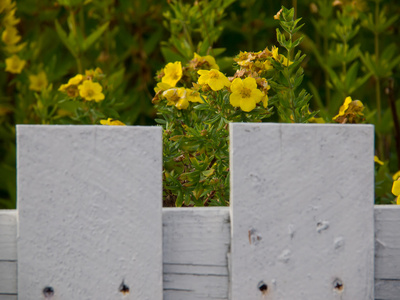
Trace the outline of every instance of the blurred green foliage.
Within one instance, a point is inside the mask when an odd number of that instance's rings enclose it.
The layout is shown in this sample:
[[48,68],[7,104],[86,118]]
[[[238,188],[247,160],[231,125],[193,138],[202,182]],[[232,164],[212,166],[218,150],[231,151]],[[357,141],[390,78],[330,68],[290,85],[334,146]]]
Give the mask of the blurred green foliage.
[[[295,8],[296,15],[302,17],[301,33],[306,37],[298,47],[306,56],[300,65],[305,74],[298,90],[307,89],[312,96],[309,108],[326,122],[331,122],[347,96],[361,100],[365,107],[364,114],[367,122],[376,125],[376,154],[384,162],[383,166],[377,165],[376,188],[377,203],[394,203],[390,190],[392,174],[400,169],[400,133],[398,117],[400,112],[399,87],[400,40],[399,23],[400,2],[393,0],[308,0],[300,1],[220,0],[133,1],[47,0],[0,0],[0,48],[0,68],[7,71],[0,73],[0,208],[14,208],[16,196],[15,145],[15,124],[99,124],[101,119],[115,118],[129,125],[142,124],[155,124],[156,111],[151,101],[156,83],[154,76],[167,62],[181,61],[185,64],[191,60],[195,52],[201,55],[213,55],[224,73],[233,73],[232,61],[239,51],[259,51],[277,44],[276,33],[277,22],[273,17],[283,5]],[[98,102],[72,97],[58,89],[76,75],[100,68],[103,74],[97,81],[102,87],[105,100]],[[284,121],[275,114],[268,121]],[[9,60],[14,54],[21,60]],[[294,41],[298,38],[294,32]]]

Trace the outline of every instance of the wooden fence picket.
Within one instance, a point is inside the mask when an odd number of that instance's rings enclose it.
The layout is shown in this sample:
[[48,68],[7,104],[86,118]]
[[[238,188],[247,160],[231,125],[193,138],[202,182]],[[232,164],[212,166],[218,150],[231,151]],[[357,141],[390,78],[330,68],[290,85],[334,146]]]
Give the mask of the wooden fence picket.
[[351,300],[374,300],[374,167],[373,163],[374,129],[371,125],[350,126],[297,124],[230,124],[231,174],[231,300],[255,299],[310,300],[332,299]]
[[76,126],[40,126],[25,125],[17,127],[18,201],[18,299],[110,299],[161,300],[163,292],[162,283],[162,161],[161,128],[152,127]]

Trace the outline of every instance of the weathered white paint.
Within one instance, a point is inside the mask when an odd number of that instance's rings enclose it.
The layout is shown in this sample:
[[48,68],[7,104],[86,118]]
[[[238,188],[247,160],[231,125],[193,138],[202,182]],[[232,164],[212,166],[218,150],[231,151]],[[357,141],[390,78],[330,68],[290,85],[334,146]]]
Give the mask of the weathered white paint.
[[[375,249],[376,253],[375,258],[375,277],[377,278],[391,280],[397,280],[399,288],[400,290],[400,255],[399,257],[400,249],[400,206],[392,206],[388,205],[386,206],[379,206],[380,210],[375,210],[375,233],[376,237],[375,244]],[[400,292],[398,297],[400,300]]]
[[[231,300],[273,299],[290,300],[296,299],[319,300],[324,299],[363,300],[374,299],[374,226],[373,222],[374,180],[373,152],[374,146],[374,128],[369,125],[350,126],[299,124],[230,124],[231,212],[232,241],[231,246]],[[267,288],[264,292],[259,291],[260,282]]]
[[17,226],[15,220],[15,210],[1,210],[0,219],[0,260],[16,261],[17,257],[17,253],[16,248],[15,239],[17,231]]
[[[164,237],[163,250],[164,272],[164,299],[191,300],[228,299],[228,270],[226,258],[230,247],[230,234],[229,207],[207,209],[189,208],[185,209],[177,208],[163,208],[163,231]],[[381,300],[398,300],[400,293],[400,272],[395,273],[391,279],[380,278],[377,274],[384,274],[387,269],[392,269],[392,265],[398,265],[400,261],[400,248],[398,244],[400,232],[396,229],[400,228],[400,206],[375,206],[375,227],[383,230],[377,230],[375,240],[381,240],[385,236],[385,247],[393,251],[389,254],[381,249],[383,248],[377,246],[375,256],[375,298]],[[8,272],[0,272],[0,300],[16,300],[16,293],[17,277],[16,272],[17,264],[14,260],[14,271]],[[16,211],[8,211],[0,210],[0,223],[4,213],[16,228]],[[11,283],[15,290],[11,290],[14,295],[4,295],[9,289],[9,285],[4,283]],[[16,247],[16,238],[15,234],[11,243]],[[388,235],[384,233],[387,228],[393,233]],[[7,262],[0,260],[0,265]],[[219,275],[208,277],[207,274]],[[0,236],[0,247],[3,241]]]
[[[67,126],[38,126],[26,125],[17,127],[18,201],[18,299],[43,299],[42,290],[47,286],[54,288],[54,296],[47,299],[124,299],[147,300],[162,299],[162,218],[161,214],[162,198],[161,172],[162,168],[161,127]],[[118,290],[123,281],[131,290],[126,296]]]
[[0,300],[16,300],[17,288],[17,248],[16,243],[17,229],[16,210],[0,210]]

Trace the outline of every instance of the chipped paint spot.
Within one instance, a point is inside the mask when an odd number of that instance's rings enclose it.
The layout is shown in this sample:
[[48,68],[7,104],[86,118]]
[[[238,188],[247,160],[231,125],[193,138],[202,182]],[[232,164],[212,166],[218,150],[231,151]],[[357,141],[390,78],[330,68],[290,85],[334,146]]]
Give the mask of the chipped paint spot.
[[342,293],[344,288],[343,282],[338,278],[336,278],[333,282],[333,287],[334,291],[336,291],[338,293]]
[[125,295],[129,294],[130,290],[129,286],[128,286],[124,283],[124,279],[119,287],[119,292],[120,292],[124,295]]
[[251,228],[252,229],[248,230],[248,237],[250,246],[252,244],[257,245],[262,239],[261,235],[259,235],[255,229]]
[[317,227],[316,229],[319,234],[321,232],[328,229],[329,227],[329,222],[327,221],[320,221],[317,223]]
[[52,287],[48,286],[43,289],[43,294],[45,298],[45,299],[49,299],[53,297],[54,293],[54,289]]
[[268,286],[264,281],[260,281],[257,286],[257,288],[261,291],[262,295],[266,295],[268,291]]

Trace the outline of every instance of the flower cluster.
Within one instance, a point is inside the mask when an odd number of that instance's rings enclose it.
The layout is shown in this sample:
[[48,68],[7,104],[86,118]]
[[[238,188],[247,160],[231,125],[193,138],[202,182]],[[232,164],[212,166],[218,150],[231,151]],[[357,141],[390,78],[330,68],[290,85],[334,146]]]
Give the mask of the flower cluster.
[[364,110],[364,106],[362,102],[359,100],[355,100],[353,101],[351,97],[346,97],[344,104],[340,107],[339,112],[333,119],[335,122],[343,124],[348,123],[359,123],[363,121],[364,120],[364,116],[362,112]]
[[[236,60],[240,68],[233,77],[228,78],[223,73],[219,71],[219,67],[213,57],[209,55],[201,56],[195,53],[193,58],[187,65],[183,67],[181,62],[168,63],[160,73],[161,82],[158,83],[155,89],[156,94],[152,102],[159,104],[161,100],[166,100],[166,106],[173,106],[180,110],[188,109],[190,102],[202,103],[206,99],[211,99],[216,97],[215,91],[229,95],[229,104],[234,108],[239,108],[245,112],[250,112],[255,109],[258,103],[262,103],[262,107],[266,109],[268,105],[268,91],[270,87],[266,79],[261,77],[262,72],[271,70],[272,66],[268,58],[273,59],[273,53],[266,49],[256,53],[248,52],[241,52],[235,60]],[[184,87],[177,87],[177,83],[181,83]]]
[[2,32],[1,37],[2,42],[5,44],[4,48],[5,52],[9,54],[9,57],[5,59],[6,67],[5,71],[15,74],[20,74],[25,66],[26,65],[26,61],[20,58],[17,54],[19,52],[26,46],[26,43],[20,43],[21,39],[22,39],[16,27],[16,26],[20,21],[20,19],[16,18],[15,15],[17,9],[16,6],[16,2],[12,2],[11,0],[4,0],[0,2],[0,14],[2,18],[1,22],[4,29]]
[[102,91],[103,89],[99,82],[96,82],[103,77],[103,73],[101,69],[97,68],[94,70],[86,70],[85,75],[79,74],[69,79],[68,84],[62,84],[58,90],[66,94],[71,98],[80,98],[86,101],[93,101],[98,102],[103,101],[105,97]]
[[[262,77],[263,71],[273,69],[268,59],[273,60],[272,53],[268,49],[257,53],[240,53],[241,60],[238,60],[239,69],[234,76],[228,77],[221,71],[214,58],[210,55],[202,56],[195,53],[193,58],[185,65],[178,61],[169,63],[159,72],[157,78],[159,82],[156,87],[153,102],[163,119],[156,119],[164,128],[164,200],[168,203],[173,202],[176,206],[187,205],[226,205],[229,198],[229,185],[225,182],[229,179],[228,128],[228,122],[258,122],[270,116],[272,108],[268,106],[268,91],[270,87],[267,80]],[[245,60],[252,60],[248,65]]]

